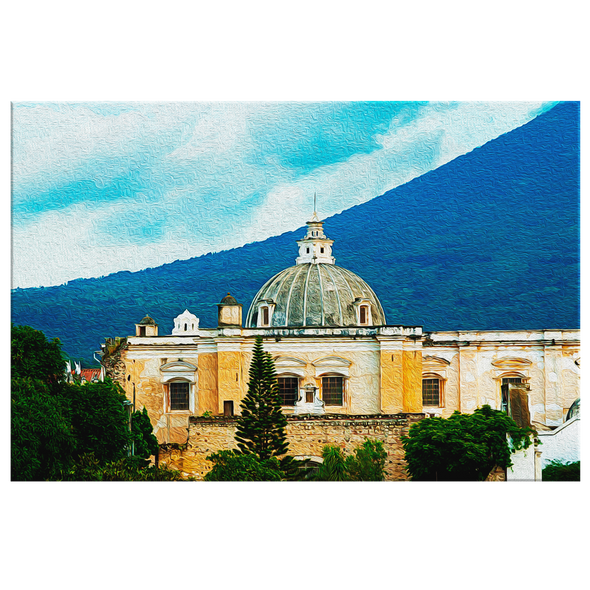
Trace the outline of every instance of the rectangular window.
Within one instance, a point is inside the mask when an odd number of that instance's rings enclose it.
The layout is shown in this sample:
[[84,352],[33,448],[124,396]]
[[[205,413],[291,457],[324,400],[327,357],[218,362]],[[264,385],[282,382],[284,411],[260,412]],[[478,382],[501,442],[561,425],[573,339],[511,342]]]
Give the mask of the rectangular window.
[[269,308],[267,307],[263,307],[262,310],[262,323],[264,326],[268,326],[269,324]]
[[227,400],[225,401],[224,402],[224,416],[233,416],[234,412],[233,407],[234,409],[234,404],[232,400]]
[[343,378],[334,376],[335,377],[326,377],[322,378],[322,398],[326,406],[343,406]]
[[428,379],[422,379],[422,384],[423,406],[440,406],[440,380],[435,378]]
[[170,410],[189,410],[189,382],[174,382],[170,384]]
[[282,406],[294,406],[298,397],[298,389],[299,379],[291,377],[279,377],[278,379],[281,402]]

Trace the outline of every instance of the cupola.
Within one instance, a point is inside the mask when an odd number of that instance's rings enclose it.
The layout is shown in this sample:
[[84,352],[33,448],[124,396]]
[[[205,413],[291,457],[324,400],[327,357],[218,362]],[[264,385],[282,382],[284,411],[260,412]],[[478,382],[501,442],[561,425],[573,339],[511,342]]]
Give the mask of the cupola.
[[174,335],[198,335],[199,323],[199,319],[185,308],[185,311],[174,319],[174,327],[172,333]]
[[238,303],[236,299],[228,292],[228,293],[217,306],[218,306],[218,327],[242,327],[242,305]]
[[136,335],[141,337],[146,336],[158,336],[158,326],[154,319],[147,315],[136,325]]

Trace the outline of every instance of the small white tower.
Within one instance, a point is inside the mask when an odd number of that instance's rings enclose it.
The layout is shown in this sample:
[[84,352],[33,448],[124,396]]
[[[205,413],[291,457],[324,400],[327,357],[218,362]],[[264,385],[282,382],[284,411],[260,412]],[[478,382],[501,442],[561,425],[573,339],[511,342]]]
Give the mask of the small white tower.
[[174,319],[174,327],[172,331],[172,335],[198,335],[199,323],[199,319],[193,314],[186,309],[185,311]]
[[323,222],[320,221],[315,210],[315,194],[314,197],[314,212],[310,221],[306,222],[308,227],[306,236],[301,240],[296,241],[299,247],[299,255],[296,260],[296,264],[316,263],[335,264],[335,259],[332,255],[332,248],[333,240],[329,240],[325,235],[323,229]]

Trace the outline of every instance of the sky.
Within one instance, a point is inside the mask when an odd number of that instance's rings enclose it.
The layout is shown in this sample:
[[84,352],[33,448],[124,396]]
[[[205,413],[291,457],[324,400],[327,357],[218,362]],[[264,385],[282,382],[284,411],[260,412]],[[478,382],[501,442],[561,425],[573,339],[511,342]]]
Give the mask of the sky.
[[319,217],[325,218],[367,201],[444,164],[527,122],[554,106],[555,102],[328,102],[306,103],[273,102],[163,103],[18,103],[12,105],[12,288],[58,285],[77,278],[99,277],[122,270],[138,270],[243,245],[296,229],[311,217],[315,192]]

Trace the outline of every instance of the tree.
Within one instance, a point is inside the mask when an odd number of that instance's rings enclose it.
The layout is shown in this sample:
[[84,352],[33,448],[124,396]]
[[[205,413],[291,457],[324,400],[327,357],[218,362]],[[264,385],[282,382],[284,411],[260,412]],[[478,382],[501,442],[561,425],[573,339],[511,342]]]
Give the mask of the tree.
[[16,481],[37,481],[61,479],[72,463],[76,446],[76,442],[72,429],[68,409],[61,398],[51,393],[49,385],[38,379],[26,378],[12,378],[11,387],[11,480]]
[[42,332],[27,326],[20,326],[11,324],[11,375],[12,379],[25,378],[39,380],[48,385],[50,393],[58,393],[65,376],[65,360],[62,355],[61,344],[57,338],[49,342]]
[[141,411],[137,410],[132,414],[131,421],[132,437],[134,448],[134,455],[147,460],[149,457],[158,453],[158,441],[156,437],[153,433],[153,428],[146,407]]
[[105,382],[81,384],[83,385],[65,384],[63,391],[63,397],[69,408],[72,427],[76,442],[76,456],[80,457],[91,452],[100,463],[106,463],[126,457],[131,439],[131,435],[129,431],[128,414],[124,404],[126,399],[119,384],[106,378]]
[[402,436],[402,440],[408,472],[414,481],[483,481],[496,466],[507,468],[512,465],[511,455],[514,451],[529,448],[534,430],[530,428],[521,428],[504,412],[492,409],[488,404],[470,414],[462,414],[456,411],[449,419],[437,418],[426,418],[410,426],[409,436]]
[[273,360],[271,356],[263,350],[262,338],[257,336],[252,360],[249,373],[248,393],[241,404],[241,414],[237,420],[237,428],[235,438],[241,452],[245,454],[253,454],[262,460],[286,454],[289,447],[286,438],[286,419],[282,412],[277,379]]

